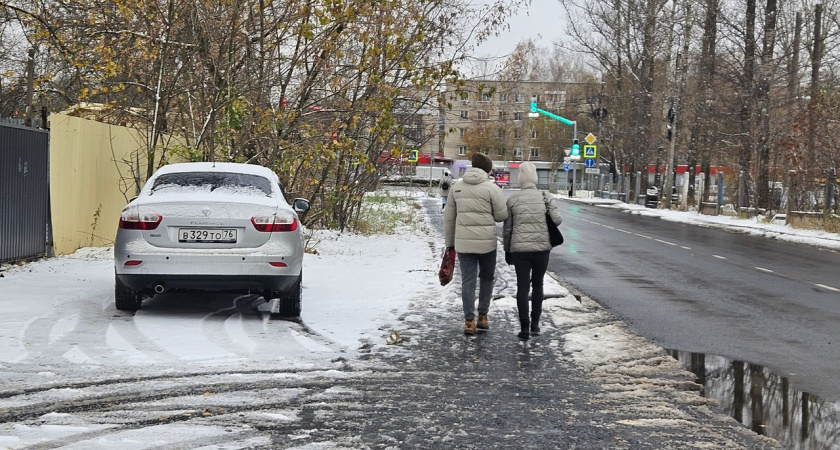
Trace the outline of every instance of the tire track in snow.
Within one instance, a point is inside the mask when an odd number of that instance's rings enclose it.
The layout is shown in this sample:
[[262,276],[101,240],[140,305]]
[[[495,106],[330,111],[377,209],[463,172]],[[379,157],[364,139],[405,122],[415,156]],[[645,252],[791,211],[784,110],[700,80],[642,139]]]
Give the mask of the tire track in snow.
[[[69,363],[89,365],[108,365],[108,355],[104,350],[104,332],[108,321],[95,321],[91,323],[85,323],[85,329],[81,331],[77,325],[81,322],[75,321],[64,313],[66,304],[72,301],[64,301],[55,305],[47,315],[42,315],[30,321],[21,333],[21,339],[26,347],[28,354],[25,360],[40,365],[62,365]],[[96,317],[102,314],[96,303],[79,301],[80,305],[74,305],[72,309],[77,317]],[[102,337],[101,341],[96,339],[97,336]]]

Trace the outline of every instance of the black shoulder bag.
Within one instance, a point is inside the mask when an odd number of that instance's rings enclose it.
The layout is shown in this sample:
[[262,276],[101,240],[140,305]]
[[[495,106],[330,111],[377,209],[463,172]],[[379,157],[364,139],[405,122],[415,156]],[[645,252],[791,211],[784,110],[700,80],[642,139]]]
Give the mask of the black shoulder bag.
[[549,200],[543,192],[543,196],[545,203],[546,209],[545,214],[546,222],[549,234],[549,240],[552,247],[555,247],[562,244],[564,240],[563,236],[557,225],[554,224],[553,220],[550,215],[549,209]]

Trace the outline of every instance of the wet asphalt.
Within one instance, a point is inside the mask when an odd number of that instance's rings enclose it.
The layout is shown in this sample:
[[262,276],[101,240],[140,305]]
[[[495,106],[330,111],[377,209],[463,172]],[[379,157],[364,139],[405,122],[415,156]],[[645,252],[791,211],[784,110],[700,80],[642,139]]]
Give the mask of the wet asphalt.
[[[329,404],[330,414],[324,414],[322,405],[304,406],[298,425],[315,431],[297,444],[332,441],[344,448],[397,449],[695,449],[782,449],[778,442],[756,434],[728,416],[714,412],[709,400],[700,396],[700,386],[668,362],[665,351],[656,347],[641,354],[584,367],[576,364],[565,340],[571,328],[608,329],[618,324],[590,299],[581,299],[578,323],[560,323],[556,318],[564,315],[558,300],[546,299],[546,320],[542,334],[524,343],[517,338],[518,324],[514,308],[490,308],[491,330],[472,336],[463,336],[461,306],[451,301],[441,308],[435,295],[419,293],[410,310],[399,317],[394,324],[404,338],[397,351],[381,352],[374,345],[361,356],[365,368],[376,367],[369,375],[342,381],[340,387],[354,393],[351,401]],[[430,226],[443,234],[438,199],[421,200],[431,216]],[[286,447],[292,428],[273,428],[276,446]],[[509,291],[513,280],[497,276],[497,289]],[[457,269],[450,294],[458,296],[460,281]],[[429,245],[433,252],[442,248],[442,239]],[[346,370],[352,372],[354,363],[348,360]]]

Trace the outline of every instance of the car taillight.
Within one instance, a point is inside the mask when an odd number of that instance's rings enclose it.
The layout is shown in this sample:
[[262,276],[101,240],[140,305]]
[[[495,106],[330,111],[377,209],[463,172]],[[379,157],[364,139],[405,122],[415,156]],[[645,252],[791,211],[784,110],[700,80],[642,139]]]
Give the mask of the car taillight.
[[119,224],[119,228],[125,229],[144,230],[152,230],[156,229],[162,220],[162,216],[155,214],[144,214],[142,215],[136,212],[129,211],[121,213]]
[[264,232],[285,232],[297,230],[298,223],[297,218],[291,215],[274,215],[270,216],[252,217],[251,221],[257,231]]

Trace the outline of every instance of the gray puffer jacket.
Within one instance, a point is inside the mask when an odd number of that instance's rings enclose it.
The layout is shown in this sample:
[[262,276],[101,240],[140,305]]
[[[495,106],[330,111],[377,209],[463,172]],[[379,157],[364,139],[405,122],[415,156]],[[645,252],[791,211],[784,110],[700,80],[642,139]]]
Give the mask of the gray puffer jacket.
[[545,216],[546,207],[545,198],[549,200],[549,213],[556,226],[562,222],[562,217],[551,196],[537,189],[534,183],[523,183],[520,191],[512,195],[507,201],[509,216],[504,222],[503,235],[504,248],[505,252],[534,252],[551,250]]
[[496,230],[496,223],[505,220],[508,216],[508,210],[505,203],[505,197],[501,190],[488,176],[487,172],[481,169],[472,167],[468,169],[461,180],[456,182],[450,189],[449,196],[444,211],[444,231],[446,248],[454,246],[457,252],[464,253],[484,254],[496,250],[498,241]]

